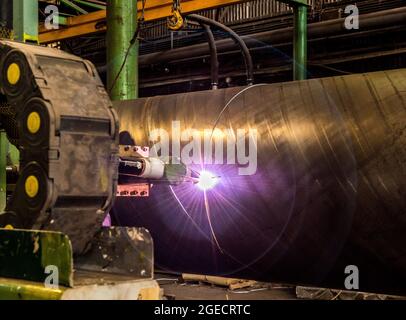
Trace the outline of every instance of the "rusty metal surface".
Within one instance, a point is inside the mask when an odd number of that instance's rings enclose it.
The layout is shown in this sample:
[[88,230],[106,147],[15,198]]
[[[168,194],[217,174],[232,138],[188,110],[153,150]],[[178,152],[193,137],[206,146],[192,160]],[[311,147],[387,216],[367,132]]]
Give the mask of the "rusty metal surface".
[[360,291],[402,293],[406,292],[406,136],[406,69],[253,87],[237,96],[241,88],[159,97],[116,103],[123,131],[129,131],[137,145],[150,145],[148,136],[153,129],[164,128],[170,133],[172,120],[180,121],[182,130],[189,128],[200,130],[213,128],[219,114],[229,100],[235,98],[220,118],[217,128],[223,129],[254,128],[258,130],[258,170],[254,176],[238,176],[237,166],[223,165],[205,167],[221,175],[221,184],[207,194],[210,211],[205,204],[203,193],[192,186],[184,185],[173,188],[157,184],[148,199],[118,199],[115,208],[115,218],[120,225],[143,226],[150,230],[156,245],[156,264],[158,269],[183,272],[238,277],[339,288],[343,288],[345,277],[344,270],[347,265],[357,265],[360,270]]

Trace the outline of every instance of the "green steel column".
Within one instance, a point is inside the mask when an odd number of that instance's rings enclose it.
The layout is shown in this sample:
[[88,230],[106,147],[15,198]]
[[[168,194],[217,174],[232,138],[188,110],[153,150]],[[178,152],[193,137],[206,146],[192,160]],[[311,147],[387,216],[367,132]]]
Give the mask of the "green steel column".
[[9,143],[7,152],[9,163],[6,164],[9,165],[15,166],[19,165],[20,159],[20,153],[18,149],[13,144]]
[[6,191],[7,187],[6,176],[7,154],[8,142],[6,134],[4,131],[0,131],[0,213],[4,211],[6,204]]
[[24,42],[38,42],[38,0],[13,0],[13,26],[14,36],[16,40]]
[[294,80],[305,80],[307,77],[307,12],[308,10],[306,5],[298,5],[300,4],[294,6],[294,68]]
[[138,15],[137,10],[137,0],[107,0],[107,7],[107,87],[109,91],[111,99],[115,101],[120,100],[125,100],[136,99],[138,96],[138,55],[139,45],[137,40],[132,46],[130,43],[136,31]]

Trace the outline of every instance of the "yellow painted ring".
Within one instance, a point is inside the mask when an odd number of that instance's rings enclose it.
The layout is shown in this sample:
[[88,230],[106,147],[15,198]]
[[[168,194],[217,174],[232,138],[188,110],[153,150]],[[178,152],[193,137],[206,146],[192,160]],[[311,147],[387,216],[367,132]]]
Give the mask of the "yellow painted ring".
[[41,120],[40,116],[37,112],[34,112],[30,113],[27,119],[27,127],[28,131],[32,134],[36,134],[39,130],[41,125]]
[[12,230],[15,228],[11,225],[6,225],[4,229],[8,230]]
[[35,198],[37,195],[39,191],[39,183],[38,179],[34,176],[30,176],[26,179],[25,186],[25,191],[27,195],[31,198]]
[[21,71],[19,66],[17,63],[13,63],[9,65],[7,72],[7,78],[8,82],[12,85],[16,85],[19,81],[21,76]]

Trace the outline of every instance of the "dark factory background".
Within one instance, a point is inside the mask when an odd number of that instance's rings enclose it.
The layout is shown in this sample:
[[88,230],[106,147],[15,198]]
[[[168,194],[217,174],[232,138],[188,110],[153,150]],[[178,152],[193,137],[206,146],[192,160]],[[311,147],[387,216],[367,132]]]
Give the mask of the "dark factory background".
[[[361,16],[362,29],[349,32],[341,27],[342,22],[332,20],[345,17],[345,7],[355,2],[350,0],[312,0],[309,16],[308,77],[323,77],[404,67],[406,63],[406,48],[405,25],[395,21],[393,9],[406,10],[406,2],[402,0],[362,0],[356,2]],[[210,88],[210,63],[209,50],[204,30],[191,24],[186,31],[172,32],[167,28],[166,19],[158,21],[146,22],[140,32],[141,39],[139,64],[140,70],[140,97],[205,90]],[[249,43],[254,63],[255,83],[288,81],[292,80],[292,34],[293,16],[292,11],[287,5],[275,0],[257,0],[200,13],[206,16],[215,19],[229,26],[245,39],[252,39]],[[226,41],[219,49],[219,88],[245,85],[245,65],[241,54],[231,40]],[[100,34],[63,41],[62,48],[95,63],[103,78],[105,78],[106,49],[105,34]],[[227,35],[220,31],[213,31],[217,40],[228,39]],[[171,53],[165,53],[169,48]]]

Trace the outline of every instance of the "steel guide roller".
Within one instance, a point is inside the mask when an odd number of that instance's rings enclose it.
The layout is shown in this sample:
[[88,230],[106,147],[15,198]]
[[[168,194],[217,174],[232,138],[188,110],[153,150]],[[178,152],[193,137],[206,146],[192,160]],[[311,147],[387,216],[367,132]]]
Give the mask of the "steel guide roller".
[[21,151],[20,175],[14,193],[8,202],[6,212],[0,215],[0,227],[10,226],[17,228],[60,231],[70,236],[75,254],[81,254],[87,251],[90,242],[99,230],[105,217],[112,205],[116,192],[117,184],[118,146],[118,121],[108,96],[92,64],[82,59],[53,49],[0,40],[0,87],[1,99],[7,102],[7,108],[1,108],[9,113],[2,115],[3,126],[11,141],[15,142]]

